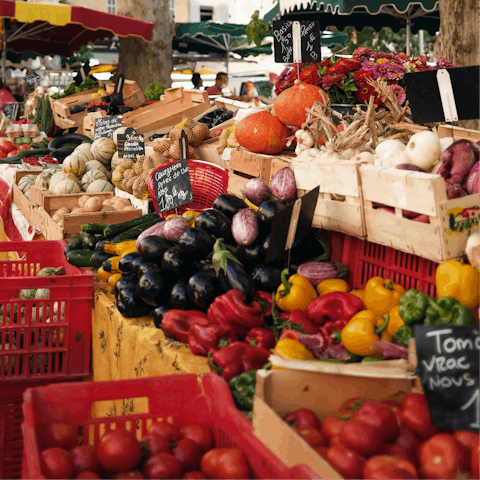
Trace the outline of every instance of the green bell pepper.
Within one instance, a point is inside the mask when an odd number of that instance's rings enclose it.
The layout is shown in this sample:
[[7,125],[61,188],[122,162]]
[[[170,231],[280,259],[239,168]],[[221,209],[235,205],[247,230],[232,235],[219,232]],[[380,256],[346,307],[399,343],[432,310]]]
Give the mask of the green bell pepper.
[[478,322],[470,309],[459,302],[456,298],[450,297],[442,297],[431,303],[426,312],[424,325],[441,325],[464,326],[477,326]]
[[376,357],[370,356],[372,357],[364,357],[361,362],[363,363],[367,363],[374,362],[383,361],[383,357]]
[[429,296],[422,292],[420,292],[415,289],[410,289],[402,296],[400,300],[399,313],[405,324],[406,325],[412,325],[423,322],[427,309],[434,300]]
[[256,388],[256,374],[257,370],[250,370],[231,379],[229,383],[230,390],[237,406],[248,411],[253,409],[253,399]]
[[413,338],[414,334],[413,332],[413,328],[410,327],[406,325],[402,325],[399,329],[392,337],[393,341],[405,346],[408,346],[409,338]]

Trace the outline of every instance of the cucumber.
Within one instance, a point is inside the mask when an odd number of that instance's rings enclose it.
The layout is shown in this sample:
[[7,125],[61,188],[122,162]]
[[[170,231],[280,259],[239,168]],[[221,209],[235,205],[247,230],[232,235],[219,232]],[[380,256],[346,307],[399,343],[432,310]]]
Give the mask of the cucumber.
[[46,146],[42,143],[43,144],[35,143],[31,143],[30,146],[34,149],[44,149],[45,147]]
[[91,258],[94,252],[93,250],[72,250],[67,253],[66,257],[68,262],[73,265],[79,267],[89,267],[93,266],[91,262]]
[[90,234],[87,234],[83,235],[83,247],[87,249],[91,249],[95,248],[96,243],[98,243],[96,237]]
[[78,235],[74,237],[73,237],[68,244],[68,247],[72,250],[82,249],[83,247],[83,236],[79,235]]
[[110,254],[98,251],[97,251],[92,254],[92,255],[90,259],[91,264],[96,267],[101,267],[104,262],[115,255]]
[[132,228],[119,234],[112,239],[112,243],[120,243],[125,241],[132,240],[136,239],[143,231],[152,226],[158,223],[162,219],[158,218],[145,224],[138,225]]
[[104,236],[110,238],[120,234],[134,227],[146,224],[154,220],[160,221],[164,219],[162,219],[155,213],[150,213],[137,218],[132,220],[117,224],[109,225],[104,229]]
[[77,146],[82,143],[86,142],[93,143],[93,140],[88,137],[84,135],[75,133],[70,133],[72,134],[67,134],[59,136],[54,138],[49,142],[48,147],[51,150],[55,150],[60,148],[66,144],[71,143],[69,144],[74,144]]
[[[47,149],[36,149],[32,150],[27,150],[17,151],[17,154],[14,156],[20,158],[33,157],[42,157],[50,153],[51,152]],[[15,157],[11,157],[9,158],[13,158]]]
[[83,233],[84,232],[91,234],[103,234],[104,230],[111,224],[105,224],[91,223],[89,224],[85,224],[81,225],[81,229]]

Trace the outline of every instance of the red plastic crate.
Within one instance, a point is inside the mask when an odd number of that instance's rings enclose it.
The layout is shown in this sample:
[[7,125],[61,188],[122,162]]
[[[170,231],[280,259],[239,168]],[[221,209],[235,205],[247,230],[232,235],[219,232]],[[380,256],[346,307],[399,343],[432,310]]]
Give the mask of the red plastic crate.
[[[84,443],[96,444],[103,433],[114,425],[116,429],[125,428],[129,430],[136,427],[137,439],[141,438],[152,423],[156,421],[168,421],[179,424],[199,424],[208,425],[213,431],[217,447],[239,447],[245,452],[256,478],[317,478],[316,474],[307,466],[301,465],[289,469],[253,435],[251,423],[239,412],[235,409],[227,384],[215,374],[202,375],[203,395],[196,374],[177,374],[164,376],[122,381],[71,383],[67,385],[55,385],[27,390],[24,395],[23,409],[25,420],[22,427],[25,445],[25,462],[23,468],[23,478],[42,479],[38,442],[43,427],[48,423],[60,422],[83,427]],[[92,406],[94,402],[118,399],[125,399],[144,397],[148,398],[148,413],[92,418]]]
[[[229,173],[227,169],[215,165],[207,162],[195,160],[188,160],[189,172],[193,196],[193,201],[175,209],[178,214],[182,214],[188,210],[201,211],[212,207],[215,200],[218,196],[227,193]],[[179,161],[173,161],[159,167],[153,171],[149,178],[148,183],[149,192],[153,202],[155,210],[160,217],[166,217],[174,211],[172,210],[158,213],[153,178],[156,172],[178,162]]]
[[[91,340],[91,315],[93,296],[93,273],[85,272],[67,263],[63,252],[66,244],[61,241],[0,242],[0,252],[17,252],[21,260],[0,262],[0,386],[10,382],[28,381],[34,379],[78,378],[89,375]],[[49,289],[49,297],[41,300],[37,299],[24,300],[19,298],[21,289],[41,289]],[[45,277],[36,277],[36,272],[45,267],[61,267],[65,268],[65,275]]]

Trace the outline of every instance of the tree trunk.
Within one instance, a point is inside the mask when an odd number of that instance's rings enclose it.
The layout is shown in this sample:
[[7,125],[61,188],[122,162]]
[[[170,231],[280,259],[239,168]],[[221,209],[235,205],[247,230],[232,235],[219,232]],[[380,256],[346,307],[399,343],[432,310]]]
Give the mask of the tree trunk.
[[125,78],[136,81],[143,90],[152,82],[157,82],[168,88],[171,84],[172,58],[172,39],[175,32],[175,26],[168,0],[124,0],[119,6],[119,14],[146,21],[154,21],[152,43],[146,42],[142,39],[135,37],[121,38],[119,43],[119,63],[117,73],[123,74]]
[[[439,0],[440,20],[440,25],[439,34],[435,43],[434,50],[436,58],[445,57],[447,61],[454,63],[458,67],[463,67],[477,65],[479,64],[479,21],[478,0]],[[479,125],[478,120],[468,120],[457,123],[461,127],[478,129]]]

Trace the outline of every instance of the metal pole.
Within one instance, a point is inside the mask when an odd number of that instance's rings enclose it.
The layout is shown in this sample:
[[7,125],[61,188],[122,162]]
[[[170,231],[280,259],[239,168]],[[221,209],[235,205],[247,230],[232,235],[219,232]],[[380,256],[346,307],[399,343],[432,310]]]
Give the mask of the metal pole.
[[407,14],[406,31],[406,53],[409,57],[411,54],[411,42],[410,44],[411,36],[411,18],[409,14]]
[[2,18],[3,40],[2,45],[3,49],[2,54],[2,74],[3,78],[4,86],[6,86],[6,73],[7,51],[7,40],[6,33],[5,20],[6,19]]
[[425,52],[424,34],[424,30],[419,30],[419,54],[424,54]]
[[229,54],[230,52],[228,48],[227,47],[226,56],[226,60],[225,64],[226,68],[226,72],[228,75],[229,71]]

